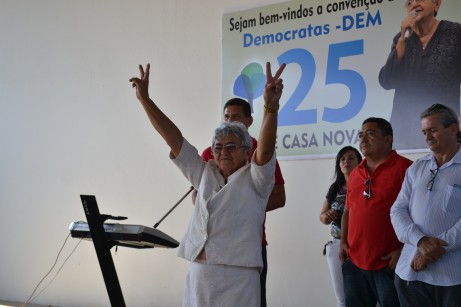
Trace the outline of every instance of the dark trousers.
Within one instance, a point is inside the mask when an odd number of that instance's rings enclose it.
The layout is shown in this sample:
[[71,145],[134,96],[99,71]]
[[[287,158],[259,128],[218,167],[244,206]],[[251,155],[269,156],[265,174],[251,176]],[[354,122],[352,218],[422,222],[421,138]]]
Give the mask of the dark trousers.
[[387,267],[380,270],[371,271],[367,270],[363,270],[354,265],[349,259],[342,266],[346,305],[346,307],[376,307],[377,301],[381,307],[398,307],[400,306],[397,294],[394,284],[395,271]]
[[265,307],[267,306],[266,299],[266,288],[267,268],[267,248],[263,244],[262,249],[263,268],[260,275],[260,279],[261,299],[261,307]]
[[419,281],[406,281],[395,275],[395,282],[401,306],[404,307],[457,307],[461,306],[461,285],[449,286],[438,286],[432,285]]

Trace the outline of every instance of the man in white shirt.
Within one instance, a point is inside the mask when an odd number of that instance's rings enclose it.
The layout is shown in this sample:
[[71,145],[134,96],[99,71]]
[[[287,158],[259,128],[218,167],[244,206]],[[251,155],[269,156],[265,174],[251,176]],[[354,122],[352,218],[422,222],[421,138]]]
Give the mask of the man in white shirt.
[[404,246],[396,268],[395,282],[401,306],[423,306],[438,307],[461,306],[461,154],[459,142],[459,124],[457,116],[453,110],[441,104],[435,104],[424,111],[421,115],[422,132],[432,153],[417,160],[408,168],[402,188],[391,210],[391,220],[397,236]]

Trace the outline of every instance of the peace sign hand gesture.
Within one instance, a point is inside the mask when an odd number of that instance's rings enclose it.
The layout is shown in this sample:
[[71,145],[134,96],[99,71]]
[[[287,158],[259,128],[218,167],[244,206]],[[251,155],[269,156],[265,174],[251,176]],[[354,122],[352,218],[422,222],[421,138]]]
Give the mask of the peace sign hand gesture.
[[139,64],[140,77],[133,77],[128,81],[132,82],[132,87],[136,87],[136,95],[138,99],[142,102],[143,101],[145,102],[149,100],[149,95],[148,90],[149,84],[150,64],[146,64],[146,68],[145,72],[144,69],[141,64],[140,66]]
[[266,62],[266,82],[264,95],[265,107],[272,110],[279,110],[279,101],[282,94],[283,88],[283,81],[280,77],[286,65],[287,64],[282,64],[277,71],[273,77],[272,75],[270,62]]

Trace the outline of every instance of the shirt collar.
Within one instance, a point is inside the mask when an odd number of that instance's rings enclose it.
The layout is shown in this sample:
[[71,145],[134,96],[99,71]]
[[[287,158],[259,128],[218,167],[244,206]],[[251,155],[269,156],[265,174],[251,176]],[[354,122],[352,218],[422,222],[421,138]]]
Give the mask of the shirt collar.
[[[399,156],[395,150],[392,150],[391,152],[383,163],[382,163],[376,168],[380,168],[383,166],[385,166],[392,165],[394,162],[398,157]],[[359,165],[360,168],[366,169],[366,166],[367,160],[365,157]]]

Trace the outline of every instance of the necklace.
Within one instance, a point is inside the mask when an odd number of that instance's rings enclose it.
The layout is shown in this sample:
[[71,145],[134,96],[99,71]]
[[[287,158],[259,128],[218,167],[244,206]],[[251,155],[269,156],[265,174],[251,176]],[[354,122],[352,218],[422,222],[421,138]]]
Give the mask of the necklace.
[[420,36],[420,39],[422,46],[423,49],[424,51],[428,43],[432,37],[434,33],[438,26],[439,22],[440,21],[436,20],[428,33],[422,36]]

